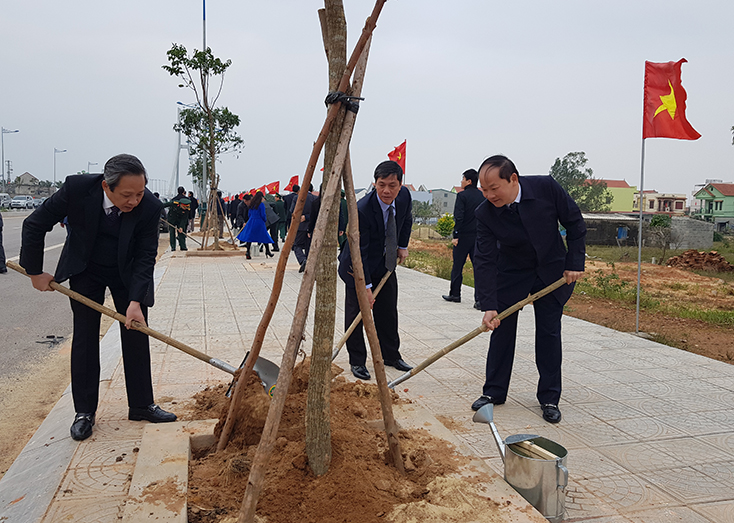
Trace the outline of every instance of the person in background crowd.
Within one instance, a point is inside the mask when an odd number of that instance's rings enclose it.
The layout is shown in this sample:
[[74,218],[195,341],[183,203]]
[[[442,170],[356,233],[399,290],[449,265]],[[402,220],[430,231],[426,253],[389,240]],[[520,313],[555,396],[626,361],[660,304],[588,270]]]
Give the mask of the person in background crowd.
[[[474,250],[476,238],[476,219],[474,213],[477,206],[484,201],[484,197],[478,187],[478,172],[474,169],[469,169],[463,173],[461,183],[462,191],[457,194],[454,210],[454,217],[455,223],[453,233],[453,264],[451,274],[450,293],[441,297],[446,301],[455,302],[461,302],[461,288],[463,280],[463,269],[468,254],[473,266],[474,260]],[[479,309],[475,289],[474,308]]]

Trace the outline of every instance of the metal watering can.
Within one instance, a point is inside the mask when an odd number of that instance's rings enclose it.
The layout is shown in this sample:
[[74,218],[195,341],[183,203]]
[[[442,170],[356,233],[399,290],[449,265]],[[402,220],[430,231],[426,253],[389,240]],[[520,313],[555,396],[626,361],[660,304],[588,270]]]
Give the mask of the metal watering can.
[[567,451],[564,447],[544,437],[528,434],[518,434],[507,437],[503,442],[493,421],[493,404],[488,404],[479,409],[472,418],[475,423],[487,423],[490,427],[505,467],[504,479],[548,520],[554,523],[562,522],[565,512],[565,488],[568,483],[568,471],[566,467]]

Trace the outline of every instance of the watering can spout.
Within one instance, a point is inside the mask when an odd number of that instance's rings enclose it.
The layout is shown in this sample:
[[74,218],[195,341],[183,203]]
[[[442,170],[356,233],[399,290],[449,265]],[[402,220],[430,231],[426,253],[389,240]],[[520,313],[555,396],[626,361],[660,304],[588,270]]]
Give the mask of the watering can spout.
[[505,445],[493,421],[493,404],[490,403],[480,408],[473,416],[473,421],[477,423],[485,423],[489,425],[491,429],[498,449],[503,462],[505,461]]

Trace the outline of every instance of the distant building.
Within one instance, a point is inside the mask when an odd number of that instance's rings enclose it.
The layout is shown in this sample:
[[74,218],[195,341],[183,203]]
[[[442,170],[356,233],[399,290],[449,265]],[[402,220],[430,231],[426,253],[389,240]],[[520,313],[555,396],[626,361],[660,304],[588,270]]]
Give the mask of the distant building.
[[726,183],[721,179],[706,179],[705,183],[695,184],[693,190],[691,194],[692,197],[689,203],[689,209],[690,215],[697,215],[701,213],[702,205],[702,200],[696,198],[695,196],[698,192],[709,184],[718,183]]
[[734,184],[730,183],[709,183],[695,194],[694,197],[701,201],[700,210],[696,216],[708,222],[713,222],[716,226],[716,230],[721,231],[734,228]]
[[610,205],[610,212],[617,212],[624,213],[633,211],[635,207],[635,195],[637,191],[637,186],[631,186],[624,180],[610,180],[602,179],[601,181],[605,183],[609,192],[613,197],[613,200]]
[[[654,190],[643,191],[643,206],[642,211],[645,213],[660,213],[674,215],[684,215],[686,211],[687,196],[684,194],[679,194],[659,193]],[[634,204],[633,211],[639,212],[639,191],[634,192]]]
[[16,195],[30,195],[37,198],[40,197],[47,197],[54,193],[56,189],[52,187],[50,182],[43,182],[30,173],[26,172],[16,178],[14,183],[8,186],[8,192],[12,192]]
[[453,212],[456,199],[456,193],[445,189],[434,189],[429,191],[431,193],[433,204],[439,209],[442,214],[447,213],[452,214]]

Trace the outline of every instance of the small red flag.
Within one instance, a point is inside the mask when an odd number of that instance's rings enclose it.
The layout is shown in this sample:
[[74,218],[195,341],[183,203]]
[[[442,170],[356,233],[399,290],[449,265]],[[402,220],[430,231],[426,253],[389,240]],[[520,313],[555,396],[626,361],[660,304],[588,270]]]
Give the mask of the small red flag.
[[394,161],[399,164],[405,175],[406,155],[406,151],[407,139],[401,144],[393,149],[395,150],[387,154],[389,160]]
[[271,182],[273,183],[267,185],[266,187],[269,194],[274,194],[279,192],[279,181],[275,181],[277,182]]
[[687,95],[681,83],[681,64],[688,62],[684,58],[677,62],[657,63],[645,61],[644,100],[643,129],[643,139],[656,137],[689,140],[696,140],[701,136],[689,123],[686,119],[685,112]]
[[257,189],[257,191],[262,193],[264,196],[266,193],[266,185],[263,185],[263,186]]
[[257,189],[251,189],[251,190],[247,192],[252,196],[256,195]]
[[298,175],[292,176],[288,184],[284,189],[284,191],[293,191],[293,187],[294,185],[298,185],[299,181],[299,179]]

